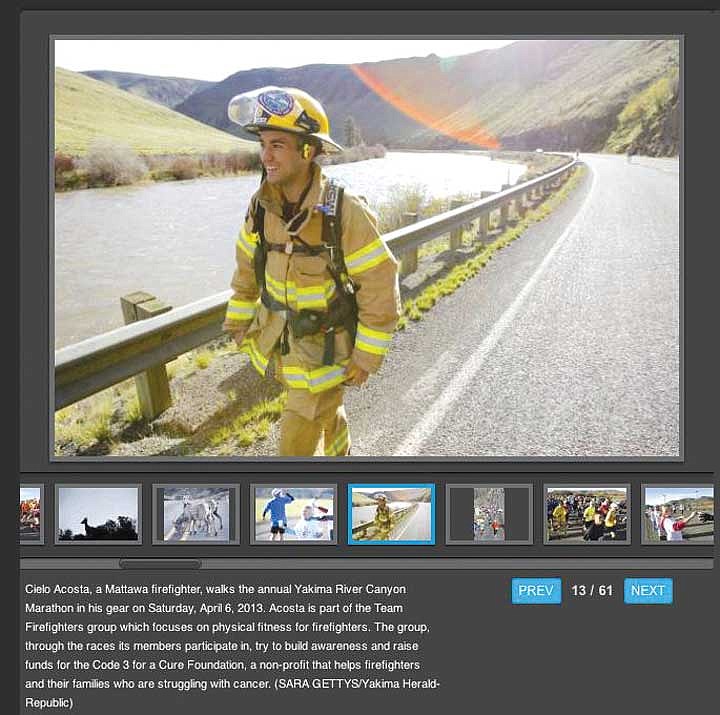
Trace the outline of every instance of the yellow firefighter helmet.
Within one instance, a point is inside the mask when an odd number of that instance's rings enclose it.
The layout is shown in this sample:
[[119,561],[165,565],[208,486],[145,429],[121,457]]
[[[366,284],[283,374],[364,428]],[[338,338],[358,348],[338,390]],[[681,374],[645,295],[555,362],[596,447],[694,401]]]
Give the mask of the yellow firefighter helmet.
[[228,116],[231,121],[241,126],[250,133],[259,134],[264,129],[271,129],[316,137],[322,144],[324,151],[329,152],[342,151],[342,147],[331,138],[329,133],[330,129],[327,115],[321,104],[307,93],[297,88],[268,86],[237,95],[231,99],[228,105]]

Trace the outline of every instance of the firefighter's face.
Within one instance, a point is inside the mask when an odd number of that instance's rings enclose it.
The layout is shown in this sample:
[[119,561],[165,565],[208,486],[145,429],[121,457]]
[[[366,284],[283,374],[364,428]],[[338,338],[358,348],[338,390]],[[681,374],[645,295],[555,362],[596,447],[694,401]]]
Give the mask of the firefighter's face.
[[261,151],[260,155],[262,163],[267,173],[267,180],[271,183],[281,187],[296,182],[305,176],[309,161],[303,158],[297,137],[286,132],[266,130],[261,132],[260,137]]

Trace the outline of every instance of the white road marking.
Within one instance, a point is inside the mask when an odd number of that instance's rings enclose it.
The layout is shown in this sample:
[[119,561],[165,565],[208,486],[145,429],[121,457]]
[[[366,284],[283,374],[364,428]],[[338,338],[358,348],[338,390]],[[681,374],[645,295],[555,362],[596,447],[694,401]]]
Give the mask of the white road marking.
[[578,213],[554,244],[514,300],[490,330],[478,347],[469,357],[460,370],[434,402],[430,410],[413,428],[410,433],[392,454],[396,456],[418,456],[421,448],[432,435],[455,403],[461,399],[466,388],[475,379],[477,374],[482,368],[485,361],[505,332],[512,324],[517,314],[527,299],[565,241],[575,232],[591,202],[595,185],[595,173],[591,170],[591,185]]

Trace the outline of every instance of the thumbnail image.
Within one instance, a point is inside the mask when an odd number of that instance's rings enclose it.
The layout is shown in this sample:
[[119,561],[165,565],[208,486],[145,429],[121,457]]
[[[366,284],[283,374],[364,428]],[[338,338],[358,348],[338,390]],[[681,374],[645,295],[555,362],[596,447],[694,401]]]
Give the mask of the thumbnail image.
[[160,487],[158,493],[162,499],[163,542],[231,542],[231,513],[230,486],[196,486],[186,487]]
[[474,488],[474,511],[473,532],[475,541],[505,541],[505,489],[492,487],[490,488]]
[[643,490],[643,524],[642,535],[643,543],[658,543],[662,542],[704,544],[712,544],[714,540],[714,487],[710,485],[688,486],[662,486],[646,486]]
[[42,492],[42,487],[38,486],[32,487],[20,487],[19,502],[20,500],[19,517],[19,538],[21,543],[41,543],[42,539],[42,516],[41,512]]
[[629,543],[628,532],[629,521],[628,490],[627,486],[610,486],[606,487],[556,487],[546,488],[546,542],[579,543]]
[[253,543],[280,543],[288,541],[295,542],[336,543],[335,518],[335,486],[322,485],[289,487],[277,486],[254,486],[254,531],[251,539]]
[[373,544],[389,543],[398,544],[434,544],[434,484],[413,484],[411,485],[349,485],[348,499],[350,516],[348,530],[348,544],[362,543]]
[[139,534],[138,523],[140,507],[140,486],[56,486],[57,543],[76,542],[139,542]]

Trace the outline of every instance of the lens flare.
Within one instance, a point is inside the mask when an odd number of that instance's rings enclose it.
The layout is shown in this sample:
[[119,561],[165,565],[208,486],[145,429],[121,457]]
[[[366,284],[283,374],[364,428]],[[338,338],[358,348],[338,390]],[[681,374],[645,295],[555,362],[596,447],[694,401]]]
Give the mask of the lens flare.
[[432,101],[420,99],[417,92],[413,91],[411,87],[403,87],[401,83],[394,82],[392,88],[368,67],[355,64],[350,66],[354,74],[370,89],[381,98],[402,113],[426,127],[451,138],[485,149],[497,149],[501,146],[497,138],[483,126],[472,113],[455,111],[463,104],[452,105],[448,102],[444,102],[439,98],[433,97]]

